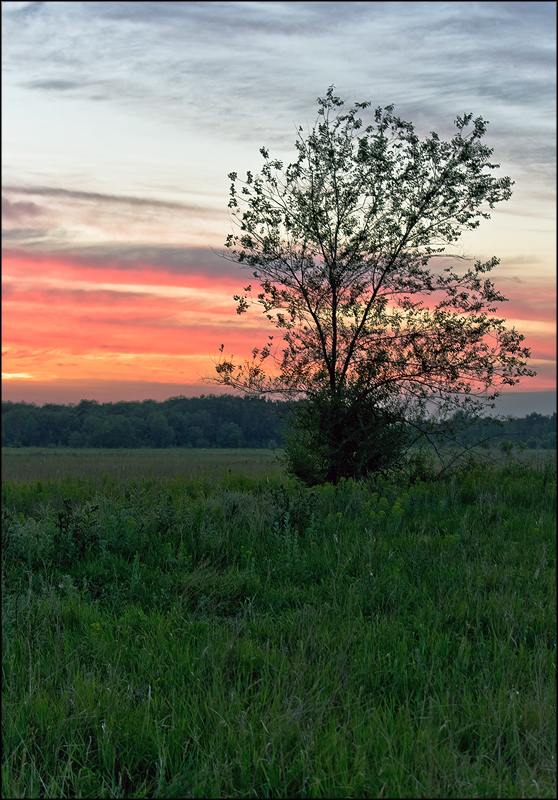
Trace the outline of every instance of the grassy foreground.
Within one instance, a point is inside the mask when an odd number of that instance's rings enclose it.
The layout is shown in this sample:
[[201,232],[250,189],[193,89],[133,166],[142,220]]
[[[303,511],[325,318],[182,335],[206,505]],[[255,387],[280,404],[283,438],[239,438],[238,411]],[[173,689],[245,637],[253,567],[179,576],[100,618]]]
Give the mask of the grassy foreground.
[[303,490],[255,461],[244,475],[231,467],[178,474],[164,470],[142,478],[111,472],[37,479],[3,481],[2,571],[3,715],[2,796],[17,797],[555,797],[555,730],[556,601],[555,554],[556,464],[473,465],[443,482],[352,482]]

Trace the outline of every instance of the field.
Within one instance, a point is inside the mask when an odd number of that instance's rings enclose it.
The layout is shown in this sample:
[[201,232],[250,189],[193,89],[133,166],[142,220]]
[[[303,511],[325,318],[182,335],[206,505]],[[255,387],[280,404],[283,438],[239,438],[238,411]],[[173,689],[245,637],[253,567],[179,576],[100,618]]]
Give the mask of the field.
[[556,793],[556,580],[555,576],[556,480],[555,452],[525,464],[507,457],[495,465],[474,460],[442,481],[433,481],[421,464],[396,478],[303,489],[283,475],[273,452],[237,450],[69,451],[19,449],[2,452],[3,797],[554,797]]
[[167,477],[180,475],[194,478],[218,476],[227,473],[243,474],[251,478],[266,473],[277,474],[281,469],[275,453],[269,450],[253,449],[119,449],[112,450],[92,449],[7,448],[2,449],[2,479],[13,481],[30,481],[58,479],[68,475],[75,477],[86,476],[97,479],[107,475],[126,480],[144,477]]

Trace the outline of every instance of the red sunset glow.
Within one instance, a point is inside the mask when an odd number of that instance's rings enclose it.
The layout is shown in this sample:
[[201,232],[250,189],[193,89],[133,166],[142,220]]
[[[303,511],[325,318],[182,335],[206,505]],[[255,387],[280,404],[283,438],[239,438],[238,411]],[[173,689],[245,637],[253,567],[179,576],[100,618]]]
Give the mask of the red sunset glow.
[[[4,343],[3,372],[8,379],[4,385],[10,396],[26,383],[52,383],[63,381],[65,385],[113,381],[131,381],[149,384],[177,384],[177,395],[181,384],[190,387],[212,373],[212,363],[222,342],[227,352],[244,359],[257,344],[263,344],[273,328],[258,310],[238,318],[232,296],[246,282],[244,273],[233,265],[230,275],[211,280],[202,274],[180,275],[143,265],[141,269],[118,269],[114,267],[85,265],[66,259],[34,259],[28,254],[9,254],[4,261],[3,339]],[[526,342],[532,349],[532,363],[538,374],[528,381],[530,391],[554,388],[553,364],[555,353],[553,300],[541,289],[534,286],[528,295],[501,305],[500,314],[526,335]],[[212,391],[211,385],[199,383],[200,393]],[[510,282],[504,289],[515,294],[517,286]]]

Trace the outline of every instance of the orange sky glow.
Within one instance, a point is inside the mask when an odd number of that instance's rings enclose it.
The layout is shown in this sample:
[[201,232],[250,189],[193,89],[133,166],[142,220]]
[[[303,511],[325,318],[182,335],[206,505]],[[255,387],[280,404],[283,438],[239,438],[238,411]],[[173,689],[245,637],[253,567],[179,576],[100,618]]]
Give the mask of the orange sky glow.
[[[225,343],[225,352],[247,357],[255,345],[262,344],[274,329],[258,311],[238,317],[232,295],[240,290],[243,276],[240,270],[235,276],[210,279],[202,274],[178,275],[143,265],[142,269],[121,269],[87,266],[67,259],[33,258],[28,254],[11,253],[4,256],[3,345],[3,371],[6,388],[11,396],[29,383],[51,384],[58,381],[82,386],[84,382],[129,381],[178,385],[199,385],[199,393],[210,393],[211,387],[199,381],[204,376],[209,377],[220,344]],[[525,335],[527,344],[532,348],[532,364],[539,374],[528,382],[530,391],[554,389],[555,334],[554,301],[545,288],[536,284],[501,307],[502,315]]]
[[[264,342],[269,331],[264,318],[259,325],[254,315],[238,319],[232,295],[239,290],[241,281],[213,280],[193,275],[187,279],[159,270],[124,271],[85,268],[66,262],[34,261],[26,254],[20,258],[4,256],[3,342],[3,377],[12,381],[102,380],[160,382],[192,385],[210,374],[219,346],[224,342],[227,350],[247,355],[257,342]],[[200,393],[210,391],[200,383]]]

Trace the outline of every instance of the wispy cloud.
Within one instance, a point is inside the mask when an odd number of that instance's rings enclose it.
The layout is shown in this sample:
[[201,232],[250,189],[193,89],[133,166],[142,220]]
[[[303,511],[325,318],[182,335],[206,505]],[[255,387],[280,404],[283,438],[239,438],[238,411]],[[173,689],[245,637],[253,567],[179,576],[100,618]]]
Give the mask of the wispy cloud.
[[[17,59],[23,86],[34,91],[80,92],[85,99],[99,93],[108,103],[126,103],[156,110],[162,118],[217,129],[225,139],[241,139],[261,133],[283,142],[294,116],[308,115],[309,103],[330,81],[376,103],[400,102],[403,112],[426,124],[481,104],[476,113],[491,112],[518,132],[532,127],[534,117],[550,131],[554,94],[552,77],[555,72],[554,38],[555,8],[553,3],[463,2],[324,2],[161,2],[79,2],[68,4],[41,4],[32,15],[26,9],[5,13],[5,59],[9,69]],[[288,126],[269,125],[270,118],[286,120]],[[553,146],[550,142],[543,149],[548,156]],[[39,64],[43,78],[36,78]]]
[[125,206],[142,207],[152,209],[171,209],[183,212],[187,211],[212,215],[216,213],[214,208],[205,208],[185,203],[133,196],[127,196],[66,189],[61,187],[21,186],[3,185],[3,191],[21,195],[28,195],[59,198],[72,201],[80,201],[97,204],[108,205],[116,204]]
[[[204,220],[226,219],[226,210],[207,205],[185,203],[149,197],[118,195],[67,189],[59,187],[25,187],[8,185],[3,187],[4,195],[2,201],[4,246],[43,252],[72,254],[96,263],[117,262],[124,268],[138,262],[157,264],[173,270],[186,269],[194,260],[197,266],[211,264],[220,272],[210,248],[211,234],[206,234],[205,247],[191,248],[191,229],[194,224],[202,235]],[[29,222],[40,216],[43,227],[30,227]],[[33,197],[32,201],[21,201],[21,197]]]
[[20,221],[23,217],[23,219],[36,216],[42,213],[42,209],[36,204],[32,202],[11,202],[7,197],[2,197],[2,219],[5,221]]
[[[5,234],[6,243],[16,245],[4,249],[5,276],[8,272],[10,264],[21,264],[28,274],[40,275],[41,265],[48,264],[48,269],[66,273],[68,280],[74,280],[77,272],[89,271],[98,281],[104,272],[120,273],[110,278],[116,282],[127,281],[131,286],[136,282],[164,282],[170,285],[181,285],[185,277],[190,285],[208,285],[216,281],[222,284],[237,287],[246,282],[245,277],[235,264],[222,258],[208,247],[203,248],[125,243],[102,243],[94,245],[73,244],[64,249],[60,248],[60,242],[56,240],[47,241],[49,232],[41,232],[45,235],[40,239],[41,231],[21,231],[26,247],[17,247],[20,243],[19,232]],[[36,237],[34,241],[30,238],[33,232]]]

